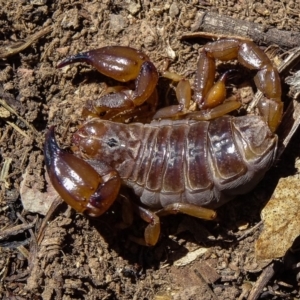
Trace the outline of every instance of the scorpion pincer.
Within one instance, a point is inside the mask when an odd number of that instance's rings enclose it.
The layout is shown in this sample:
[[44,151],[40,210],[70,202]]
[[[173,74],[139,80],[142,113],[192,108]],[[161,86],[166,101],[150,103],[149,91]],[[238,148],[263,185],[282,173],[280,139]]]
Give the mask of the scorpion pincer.
[[[233,39],[224,39],[205,45],[200,52],[193,91],[188,80],[184,79],[180,80],[175,91],[179,104],[163,108],[154,115],[154,121],[147,123],[142,121],[150,116],[157,101],[156,88],[159,76],[155,67],[146,55],[132,48],[117,46],[100,48],[66,58],[57,67],[61,67],[77,62],[85,62],[90,64],[103,74],[121,82],[134,81],[133,89],[125,87],[115,87],[108,93],[94,101],[88,101],[83,110],[84,121],[73,136],[73,153],[60,149],[55,140],[53,127],[47,132],[44,152],[47,170],[52,183],[61,197],[76,210],[91,216],[98,216],[107,211],[118,195],[121,185],[129,186],[140,199],[140,203],[132,203],[134,209],[148,224],[144,236],[146,245],[156,245],[160,234],[160,224],[159,217],[180,212],[203,219],[214,219],[216,215],[214,209],[238,195],[246,193],[258,183],[272,164],[276,155],[277,139],[275,132],[282,118],[283,106],[281,99],[281,84],[278,72],[264,52],[252,42]],[[226,97],[225,75],[215,83],[215,60],[228,61],[236,58],[240,64],[257,72],[254,79],[255,84],[264,96],[258,104],[259,115],[231,116],[227,114],[240,107],[239,101],[224,101]],[[136,121],[125,125],[124,121],[129,116]],[[196,111],[189,110],[193,105],[198,107]]]

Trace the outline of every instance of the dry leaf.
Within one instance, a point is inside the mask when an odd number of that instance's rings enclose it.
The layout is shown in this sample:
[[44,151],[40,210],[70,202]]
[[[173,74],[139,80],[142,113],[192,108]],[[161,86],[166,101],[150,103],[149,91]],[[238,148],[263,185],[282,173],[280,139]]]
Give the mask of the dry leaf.
[[299,174],[296,175],[280,179],[275,191],[267,205],[262,211],[261,215],[264,222],[264,229],[256,243],[256,254],[257,260],[271,259],[283,257],[288,249],[290,248],[294,241],[300,234],[300,204],[299,181]]
[[176,266],[184,266],[192,262],[200,257],[205,254],[208,250],[208,248],[200,248],[196,250],[195,251],[189,252],[183,257],[175,261],[174,264]]
[[[54,189],[51,184],[49,184],[46,192],[41,192],[36,181],[36,178],[28,172],[28,167],[23,175],[23,179],[20,185],[20,194],[22,203],[25,210],[34,213],[38,213],[44,215],[46,215],[52,203],[58,196],[57,192]],[[46,179],[48,182],[50,181],[47,172],[46,175]]]

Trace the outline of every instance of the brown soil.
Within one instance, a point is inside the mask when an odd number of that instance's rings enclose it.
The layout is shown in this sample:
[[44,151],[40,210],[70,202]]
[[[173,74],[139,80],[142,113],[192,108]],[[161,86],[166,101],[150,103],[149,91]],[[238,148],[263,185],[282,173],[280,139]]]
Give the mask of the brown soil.
[[[33,237],[41,233],[42,215],[24,211],[21,203],[20,186],[26,173],[26,186],[43,196],[35,201],[43,201],[50,192],[47,188],[42,150],[45,131],[49,126],[55,125],[60,146],[69,146],[71,135],[76,129],[84,101],[96,97],[103,91],[105,78],[86,65],[74,65],[66,71],[56,69],[57,63],[65,56],[87,50],[109,45],[129,45],[148,54],[159,70],[163,69],[166,59],[170,60],[170,70],[192,77],[199,47],[208,40],[181,41],[182,34],[189,32],[194,24],[199,11],[209,11],[274,27],[281,30],[297,31],[299,27],[300,4],[296,1],[272,1],[266,0],[255,3],[244,1],[133,1],[82,1],[65,0],[51,1],[27,1],[1,1],[0,14],[0,96],[16,113],[9,112],[0,105],[1,174],[0,229],[14,228],[13,233],[3,238],[0,231],[0,298],[5,299],[245,299],[269,262],[260,263],[255,261],[254,244],[262,227],[246,232],[260,222],[260,211],[269,198],[280,177],[295,174],[295,160],[300,155],[299,137],[297,133],[280,161],[253,192],[220,208],[218,222],[206,222],[182,215],[162,218],[162,235],[158,244],[153,248],[142,247],[130,241],[128,237],[142,235],[144,223],[138,219],[127,230],[118,230],[115,225],[120,221],[120,206],[117,202],[106,215],[98,219],[90,219],[78,214],[63,205],[54,213],[44,232],[44,236],[37,247]],[[268,299],[299,299],[297,269],[293,268],[299,261],[299,253],[289,253],[285,258],[277,261],[279,271],[266,283],[261,295]],[[51,26],[51,30],[31,41],[28,47],[9,56],[3,55],[9,47],[18,48],[47,26]],[[33,223],[32,229],[24,229],[24,223]],[[20,225],[23,229],[16,231],[15,225]],[[191,263],[185,263],[182,259],[190,259]],[[189,257],[191,253],[196,255],[194,259]]]

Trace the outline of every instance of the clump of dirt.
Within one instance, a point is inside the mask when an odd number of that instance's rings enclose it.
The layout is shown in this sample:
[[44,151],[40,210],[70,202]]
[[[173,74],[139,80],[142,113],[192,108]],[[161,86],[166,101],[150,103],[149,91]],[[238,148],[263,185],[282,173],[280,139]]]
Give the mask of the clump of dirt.
[[[272,170],[255,191],[220,208],[218,222],[206,222],[185,216],[171,216],[162,219],[162,236],[156,247],[148,248],[132,243],[129,236],[142,235],[144,223],[137,219],[131,227],[125,230],[119,230],[116,225],[121,219],[121,205],[117,202],[106,215],[98,219],[89,219],[61,205],[52,215],[52,220],[42,228],[43,215],[24,211],[20,197],[21,182],[26,179],[25,187],[37,191],[33,194],[41,204],[52,190],[46,180],[43,158],[44,135],[48,127],[55,126],[59,143],[62,147],[70,145],[71,137],[81,120],[81,110],[85,100],[96,99],[104,90],[107,79],[85,64],[73,65],[65,69],[56,69],[58,62],[68,55],[109,45],[130,46],[145,52],[161,72],[168,61],[171,71],[193,78],[199,49],[206,42],[202,39],[180,40],[183,35],[199,24],[199,12],[212,12],[283,30],[298,32],[300,7],[297,2],[265,1],[251,4],[241,1],[133,1],[85,1],[62,0],[54,1],[40,0],[20,1],[12,0],[1,3],[0,12],[0,147],[1,151],[0,204],[0,247],[0,296],[6,299],[246,299],[250,291],[271,262],[257,262],[254,253],[254,243],[260,231],[260,211],[281,176],[293,174],[295,162],[300,152],[297,134],[276,168]],[[288,253],[284,262],[279,260],[279,270],[260,292],[261,296],[270,299],[299,299],[297,268],[292,269],[299,261],[297,254]],[[162,79],[160,95],[164,97],[173,93],[168,83],[163,88]]]

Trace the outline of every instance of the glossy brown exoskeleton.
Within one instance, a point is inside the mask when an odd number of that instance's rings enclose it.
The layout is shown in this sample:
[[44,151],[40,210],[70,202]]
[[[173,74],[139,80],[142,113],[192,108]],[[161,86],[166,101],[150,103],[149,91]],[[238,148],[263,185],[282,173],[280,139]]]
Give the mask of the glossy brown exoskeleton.
[[[119,81],[125,82],[134,80],[134,88],[116,87],[112,89],[113,93],[106,94],[96,101],[89,101],[85,106],[83,114],[86,119],[73,136],[73,153],[69,153],[59,148],[54,137],[54,128],[50,129],[46,136],[45,153],[46,166],[53,185],[64,200],[79,212],[94,216],[102,215],[116,199],[121,185],[128,185],[140,198],[141,204],[133,204],[135,209],[141,217],[149,223],[145,231],[145,241],[147,245],[154,245],[158,241],[160,230],[159,216],[180,212],[206,219],[213,219],[216,215],[213,209],[223,204],[237,195],[244,194],[253,188],[262,178],[274,161],[277,148],[277,137],[274,133],[281,120],[283,108],[281,100],[281,84],[277,70],[263,51],[253,43],[231,39],[224,39],[206,45],[200,53],[193,92],[188,81],[184,79],[178,83],[176,93],[179,104],[164,108],[158,111],[151,123],[135,122],[128,124],[124,123],[124,119],[130,117],[140,120],[149,113],[149,107],[157,101],[156,87],[158,79],[157,70],[144,53],[128,47],[106,47],[69,57],[60,63],[59,68],[75,62],[88,62],[100,72]],[[258,70],[254,80],[257,87],[264,95],[258,106],[260,116],[249,115],[237,117],[226,115],[231,111],[237,109],[240,105],[238,101],[225,101],[225,75],[215,84],[215,59],[226,61],[234,59],[247,68]],[[189,108],[196,104],[199,110],[191,112]]]

